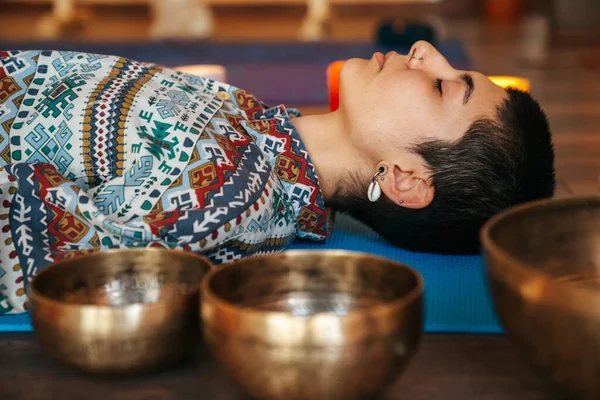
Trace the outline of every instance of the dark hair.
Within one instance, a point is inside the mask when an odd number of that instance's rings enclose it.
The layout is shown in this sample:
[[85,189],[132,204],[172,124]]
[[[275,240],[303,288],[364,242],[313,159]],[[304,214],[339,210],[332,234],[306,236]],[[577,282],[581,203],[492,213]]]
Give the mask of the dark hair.
[[432,173],[432,183],[435,189],[434,199],[430,205],[422,209],[410,209],[398,206],[383,198],[376,203],[370,203],[366,197],[366,187],[341,193],[335,202],[335,206],[339,211],[346,212],[372,228],[390,242],[407,250],[451,254],[474,254],[480,252],[479,229],[491,216],[520,203],[553,196],[555,184],[554,169],[554,149],[547,119],[539,104],[528,94],[509,87],[508,98],[498,107],[496,120],[482,119],[472,124],[464,136],[456,142],[430,141],[415,145],[414,152],[422,156]]

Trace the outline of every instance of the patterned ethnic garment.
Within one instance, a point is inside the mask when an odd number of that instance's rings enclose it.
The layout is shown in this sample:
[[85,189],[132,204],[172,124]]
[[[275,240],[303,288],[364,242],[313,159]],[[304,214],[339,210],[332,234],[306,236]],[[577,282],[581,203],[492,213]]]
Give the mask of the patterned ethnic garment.
[[109,248],[164,247],[195,252],[206,256],[215,264],[227,263],[246,256],[281,251],[296,238],[323,241],[329,237],[327,214],[315,171],[298,133],[291,122],[298,112],[281,106],[269,108],[245,91],[213,80],[119,57],[73,52],[40,51],[0,52],[0,314],[24,313],[28,308],[26,292],[28,283],[42,267],[62,259]]

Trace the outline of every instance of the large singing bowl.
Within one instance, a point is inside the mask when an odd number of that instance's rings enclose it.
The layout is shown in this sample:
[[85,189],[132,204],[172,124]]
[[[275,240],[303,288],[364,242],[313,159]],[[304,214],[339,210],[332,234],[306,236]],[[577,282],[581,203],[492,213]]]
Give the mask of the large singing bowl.
[[563,395],[578,399],[600,399],[600,198],[571,198],[559,200],[543,200],[516,207],[494,217],[482,228],[481,235],[489,286],[497,314],[507,335],[526,360]]
[[199,292],[202,279],[211,266],[209,260],[194,254],[173,250],[153,248],[110,250],[59,262],[43,269],[34,279],[30,287],[30,299],[32,303],[32,323],[37,339],[48,353],[62,363],[90,374],[111,375],[130,375],[148,372],[172,366],[190,355],[198,338],[199,327],[197,318],[200,296]]
[[203,283],[202,315],[205,338],[213,355],[240,387],[253,398],[264,400],[353,400],[380,394],[396,379],[412,357],[421,336],[423,319],[423,281],[418,272],[397,262],[364,254],[339,251],[304,252],[300,251],[250,258],[210,272]]

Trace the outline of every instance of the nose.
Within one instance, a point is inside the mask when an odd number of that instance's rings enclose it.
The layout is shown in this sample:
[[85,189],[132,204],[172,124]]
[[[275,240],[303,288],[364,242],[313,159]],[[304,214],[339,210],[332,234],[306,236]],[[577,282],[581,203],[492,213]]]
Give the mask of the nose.
[[425,71],[433,74],[442,79],[454,79],[458,72],[450,65],[446,59],[431,43],[424,41],[418,41],[412,46],[408,55],[409,57],[408,65],[409,69],[416,69]]

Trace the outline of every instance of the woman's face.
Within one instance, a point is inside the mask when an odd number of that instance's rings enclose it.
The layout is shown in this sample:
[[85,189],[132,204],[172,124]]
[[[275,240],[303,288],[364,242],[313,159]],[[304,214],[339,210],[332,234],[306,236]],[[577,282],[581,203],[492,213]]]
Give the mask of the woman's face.
[[451,141],[459,139],[476,119],[483,117],[495,119],[497,107],[506,96],[505,91],[480,73],[455,70],[448,62],[431,44],[422,41],[415,44],[407,56],[392,52],[385,55],[376,52],[370,60],[350,59],[343,66],[340,77],[340,111],[346,121],[352,141],[370,153],[373,157],[386,158],[386,152],[398,151],[432,139]]

